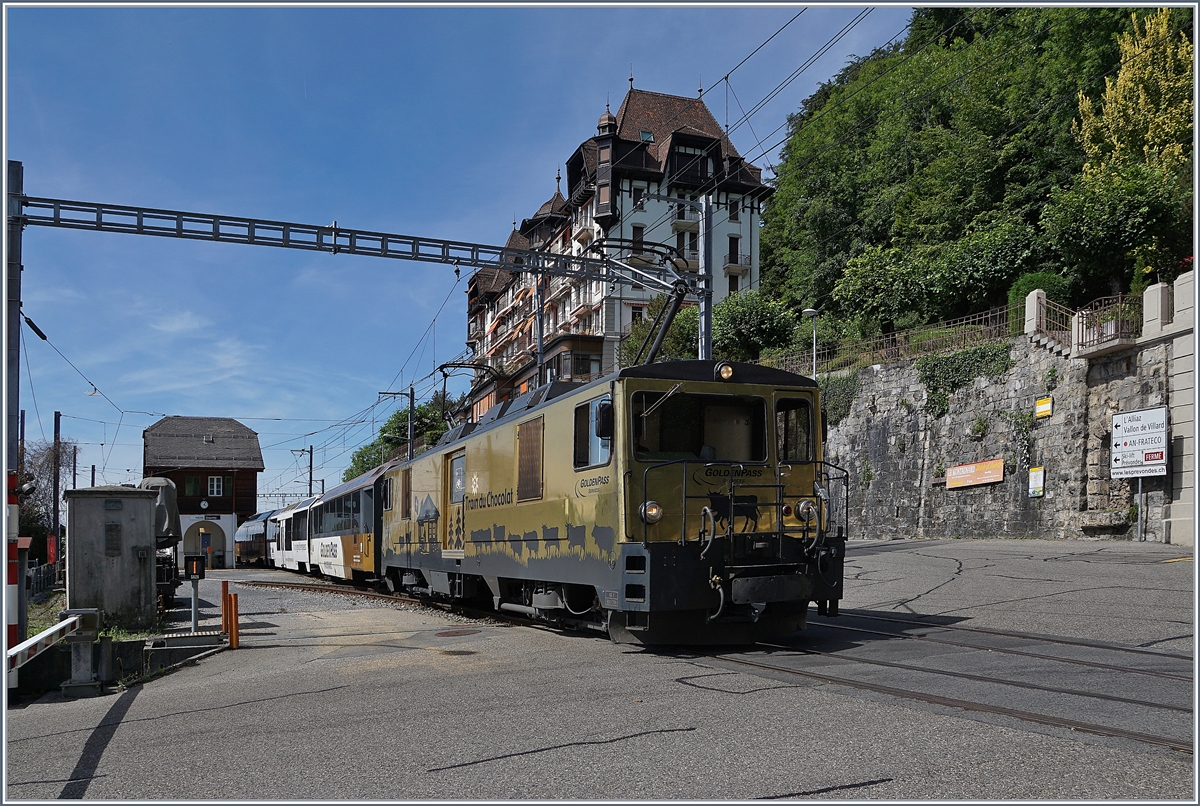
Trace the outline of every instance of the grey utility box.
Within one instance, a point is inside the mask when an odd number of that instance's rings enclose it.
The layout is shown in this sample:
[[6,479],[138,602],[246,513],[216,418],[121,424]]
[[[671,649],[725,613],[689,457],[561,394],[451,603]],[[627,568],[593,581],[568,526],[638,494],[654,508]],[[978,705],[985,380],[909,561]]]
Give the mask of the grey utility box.
[[158,496],[157,491],[118,486],[103,486],[66,491],[68,526],[66,546],[67,583],[67,608],[72,609],[97,608],[102,611],[105,623],[133,630],[152,629],[156,623],[156,574],[155,507]]

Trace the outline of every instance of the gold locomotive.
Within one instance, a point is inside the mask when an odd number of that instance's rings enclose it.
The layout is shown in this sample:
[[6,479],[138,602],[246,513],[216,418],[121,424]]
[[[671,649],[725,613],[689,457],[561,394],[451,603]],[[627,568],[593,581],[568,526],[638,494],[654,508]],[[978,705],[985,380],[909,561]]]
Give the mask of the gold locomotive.
[[606,631],[616,640],[651,644],[744,643],[802,629],[810,601],[832,615],[841,596],[845,542],[847,473],[824,462],[819,389],[811,379],[768,367],[713,361],[680,361],[630,367],[585,385],[555,381],[494,407],[477,423],[462,424],[446,434],[436,448],[411,460],[389,464],[344,485],[311,505],[313,531],[309,569],[384,580],[390,588],[449,598],[489,600],[493,607],[568,627]]

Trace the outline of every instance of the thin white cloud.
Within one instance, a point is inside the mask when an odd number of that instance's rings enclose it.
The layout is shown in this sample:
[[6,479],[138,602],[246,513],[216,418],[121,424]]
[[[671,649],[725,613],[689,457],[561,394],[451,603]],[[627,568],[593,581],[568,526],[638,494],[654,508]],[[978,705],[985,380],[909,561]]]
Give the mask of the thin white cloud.
[[156,321],[150,323],[150,327],[161,332],[174,334],[198,331],[209,325],[210,321],[190,311],[184,311],[165,316]]

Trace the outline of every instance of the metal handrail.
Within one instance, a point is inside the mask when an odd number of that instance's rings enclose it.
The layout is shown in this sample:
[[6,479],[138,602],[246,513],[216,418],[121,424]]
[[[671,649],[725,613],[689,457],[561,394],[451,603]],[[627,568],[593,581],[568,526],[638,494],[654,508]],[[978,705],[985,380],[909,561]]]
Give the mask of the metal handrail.
[[[925,326],[916,327],[867,339],[843,342],[831,347],[818,347],[817,352],[817,370],[822,373],[863,367],[878,363],[912,359],[931,354],[954,350],[1020,335],[1023,330],[1024,302],[1015,305],[997,307],[984,312]],[[812,372],[813,361],[811,349],[783,356],[770,362],[772,366],[806,375]]]
[[1097,346],[1112,341],[1139,338],[1142,330],[1142,296],[1118,295],[1096,299],[1078,312],[1081,331],[1079,347]]
[[1069,309],[1044,297],[1039,297],[1036,331],[1053,339],[1068,348],[1072,345],[1072,324],[1074,313]]

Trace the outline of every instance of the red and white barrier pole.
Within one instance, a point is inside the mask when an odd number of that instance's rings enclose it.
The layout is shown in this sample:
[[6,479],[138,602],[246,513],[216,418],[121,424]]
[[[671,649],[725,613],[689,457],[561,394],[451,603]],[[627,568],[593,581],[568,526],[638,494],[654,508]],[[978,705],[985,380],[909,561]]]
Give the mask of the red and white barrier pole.
[[[15,647],[20,643],[19,628],[19,598],[21,582],[18,571],[18,551],[19,509],[17,493],[17,472],[9,471],[8,476],[8,498],[6,527],[8,568],[5,603],[7,618],[7,634],[5,646],[6,651]],[[8,688],[17,687],[17,670],[8,671]]]

